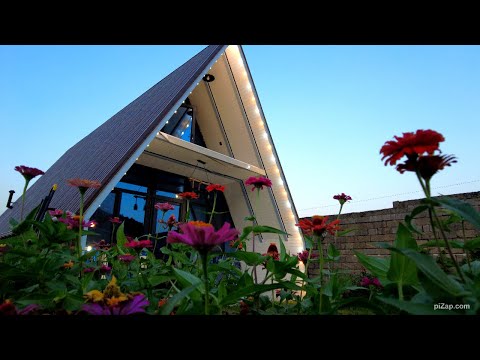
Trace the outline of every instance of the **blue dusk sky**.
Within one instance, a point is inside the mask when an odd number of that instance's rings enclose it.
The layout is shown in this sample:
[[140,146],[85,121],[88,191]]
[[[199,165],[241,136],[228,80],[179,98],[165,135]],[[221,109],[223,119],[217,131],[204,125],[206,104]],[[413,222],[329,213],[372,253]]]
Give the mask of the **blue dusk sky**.
[[[404,132],[420,129],[433,129],[443,134],[447,140],[440,145],[443,153],[456,155],[459,162],[433,176],[433,195],[480,191],[480,170],[477,157],[480,126],[480,46],[243,46],[269,127],[295,203],[299,216],[335,214],[339,204],[331,197],[344,191],[354,199],[344,207],[344,212],[357,212],[391,207],[393,201],[422,198],[419,185],[413,173],[400,174],[392,167],[383,165],[379,151],[384,142]],[[69,148],[204,47],[203,46],[0,46],[0,128],[2,136],[1,146],[0,213],[4,211],[9,189],[16,190],[15,199],[22,194],[23,177],[12,169],[17,165],[25,165],[46,170]]]

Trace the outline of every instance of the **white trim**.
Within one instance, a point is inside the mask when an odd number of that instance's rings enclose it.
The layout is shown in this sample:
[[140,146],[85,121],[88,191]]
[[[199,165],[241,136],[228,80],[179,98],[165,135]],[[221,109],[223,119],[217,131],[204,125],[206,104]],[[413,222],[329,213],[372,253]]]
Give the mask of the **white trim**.
[[84,215],[85,218],[89,219],[103,202],[113,188],[121,179],[156,136],[156,135],[163,127],[166,121],[172,117],[174,113],[193,90],[202,79],[208,69],[210,69],[220,57],[226,49],[228,45],[224,45],[218,53],[206,66],[202,71],[198,78],[193,81],[191,85],[180,98],[177,103],[172,106],[170,110],[161,121],[158,126],[144,141],[137,149],[131,157],[125,163],[120,169],[112,178],[103,189],[96,197],[90,206],[85,210]]

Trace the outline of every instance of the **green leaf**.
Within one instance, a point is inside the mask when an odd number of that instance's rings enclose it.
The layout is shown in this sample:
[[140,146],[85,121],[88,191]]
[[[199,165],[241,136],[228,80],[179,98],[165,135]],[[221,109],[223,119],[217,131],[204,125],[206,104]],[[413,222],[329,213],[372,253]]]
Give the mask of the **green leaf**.
[[336,249],[334,245],[331,242],[328,246],[327,251],[327,257],[332,260],[338,260],[340,257],[340,251]]
[[252,226],[246,226],[245,228],[244,226],[241,236],[240,235],[239,240],[243,240],[247,238],[250,233],[252,232],[253,228]]
[[40,205],[39,205],[33,209],[26,217],[23,221],[14,226],[11,230],[14,235],[19,235],[27,231],[31,228],[32,222],[38,210]]
[[422,234],[422,232],[417,229],[412,223],[412,221],[416,216],[425,211],[429,208],[427,205],[420,205],[413,209],[413,211],[409,214],[405,216],[405,219],[406,225],[409,230],[418,234]]
[[271,233],[284,235],[288,235],[289,234],[281,230],[268,226],[261,225],[257,225],[253,227],[253,231],[255,234],[264,233]]
[[161,308],[160,315],[168,315],[172,312],[176,305],[186,297],[193,291],[197,289],[197,287],[201,284],[197,283],[196,283],[184,289],[167,300],[166,304]]
[[172,276],[164,275],[153,275],[148,278],[148,281],[152,287],[154,287],[160,284],[167,282],[173,278]]
[[186,287],[194,285],[194,286],[199,288],[197,289],[203,294],[205,293],[205,289],[202,280],[194,275],[188,272],[175,268],[173,269],[175,273],[177,278],[182,285]]
[[251,266],[255,266],[260,264],[264,262],[267,258],[267,256],[263,256],[255,252],[237,251],[235,252],[226,254],[227,256],[235,258],[241,261],[244,261],[247,265]]
[[386,280],[387,278],[388,269],[390,268],[390,257],[386,258],[382,258],[370,256],[368,256],[362,253],[355,251],[355,254],[360,263],[369,271],[376,277],[378,277],[380,281]]
[[465,242],[464,247],[466,249],[470,251],[473,251],[480,248],[480,237],[478,237],[471,240]]
[[247,221],[252,221],[256,220],[255,216],[247,216],[249,217],[245,217],[244,220]]
[[466,202],[454,198],[446,197],[441,197],[434,200],[445,208],[451,210],[470,223],[480,231],[480,214],[473,207],[473,206]]
[[[436,247],[438,246],[443,247],[447,247],[445,240],[441,239],[437,239],[439,240],[430,240],[425,243],[420,245],[422,247]],[[449,243],[452,248],[457,248],[462,249],[464,248],[464,244],[462,241],[450,240],[449,239]]]
[[304,235],[305,245],[306,249],[312,249],[314,246],[312,238],[308,236]]
[[354,228],[351,229],[347,229],[340,231],[337,232],[337,237],[341,237],[346,235],[351,232],[358,230]]
[[434,283],[439,287],[443,289],[448,293],[454,296],[460,296],[466,294],[461,284],[449,277],[437,264],[433,258],[427,255],[419,253],[412,249],[403,249],[393,248],[390,250],[403,254],[414,262],[420,271],[424,274]]
[[[387,278],[390,280],[403,285],[413,285],[418,284],[417,269],[415,262],[400,253],[395,252],[391,254],[390,267],[387,273]],[[412,236],[410,232],[404,224],[400,223],[398,228],[394,245],[398,249],[417,249],[417,245],[415,240]]]
[[480,262],[479,260],[475,260],[470,263],[470,267],[468,264],[465,264],[461,266],[461,270],[466,273],[472,274],[473,276],[478,277],[480,276]]
[[231,304],[236,302],[240,299],[244,297],[272,290],[285,287],[283,283],[278,283],[274,284],[269,284],[263,285],[259,284],[243,287],[231,293],[223,299],[220,303],[222,306]]
[[84,301],[83,297],[76,295],[68,293],[65,297],[63,303],[63,308],[68,311],[74,311],[79,310],[82,306],[84,302]]
[[280,261],[284,261],[286,256],[286,249],[284,244],[283,241],[279,235],[280,249]]
[[452,311],[444,310],[434,310],[433,305],[435,304],[425,304],[402,301],[393,298],[377,297],[381,301],[385,303],[407,312],[411,314],[418,315],[453,315],[458,314]]
[[122,222],[122,223],[118,228],[116,234],[117,246],[122,247],[127,243],[127,239],[124,232],[124,222]]

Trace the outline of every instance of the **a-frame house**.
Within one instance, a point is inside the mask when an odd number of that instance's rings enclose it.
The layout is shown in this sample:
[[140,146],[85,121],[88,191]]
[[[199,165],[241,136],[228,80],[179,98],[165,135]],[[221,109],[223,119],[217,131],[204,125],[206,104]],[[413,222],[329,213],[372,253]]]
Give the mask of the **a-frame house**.
[[[207,183],[217,183],[226,186],[225,194],[218,198],[217,211],[223,212],[215,218],[217,225],[229,220],[239,231],[247,224],[245,217],[255,214],[259,224],[275,227],[288,232],[286,248],[293,254],[304,249],[302,237],[297,227],[298,218],[276,150],[241,46],[212,45],[206,48],[148,90],[72,147],[41,176],[27,191],[25,209],[26,214],[39,204],[55,183],[59,186],[49,207],[79,212],[79,197],[77,189],[67,185],[67,179],[80,178],[100,181],[102,185],[100,189],[89,189],[85,196],[85,217],[99,221],[96,231],[108,241],[112,230],[107,218],[119,215],[125,222],[126,235],[158,234],[164,231],[159,223],[161,212],[155,209],[154,204],[167,201],[175,205],[175,209],[168,213],[180,218],[185,211],[185,204],[175,195],[184,191],[198,191],[201,195],[199,200],[192,202],[192,217],[201,220],[210,209],[211,197],[203,188]],[[250,176],[267,176],[273,183],[272,187],[262,191],[259,199],[243,182]],[[20,198],[0,218],[0,236],[9,235],[9,218],[19,219],[20,214]],[[270,242],[278,240],[278,235],[264,234],[256,246],[256,251],[265,252]]]

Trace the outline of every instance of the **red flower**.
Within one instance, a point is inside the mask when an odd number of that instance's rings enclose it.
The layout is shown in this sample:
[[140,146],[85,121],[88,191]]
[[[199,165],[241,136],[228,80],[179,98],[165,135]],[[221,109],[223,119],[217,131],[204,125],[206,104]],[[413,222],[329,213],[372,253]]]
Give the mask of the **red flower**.
[[208,192],[215,191],[217,191],[224,192],[225,188],[226,187],[218,184],[211,184],[207,186],[206,189]]
[[44,173],[44,172],[36,168],[27,167],[27,166],[22,165],[20,166],[16,166],[13,170],[20,172],[27,182],[29,182],[29,181],[37,176],[45,174]]
[[[303,251],[298,253],[297,256],[299,260],[300,261],[304,264],[306,265],[308,260],[309,250],[305,250]],[[310,259],[312,259],[318,257],[318,254],[311,253]]]
[[423,179],[428,180],[437,172],[445,167],[457,162],[455,156],[451,155],[434,155],[430,156],[425,156],[408,158],[403,164],[399,164],[396,166],[396,170],[403,174],[406,171],[410,171],[415,172],[417,168],[420,174]]
[[163,212],[166,212],[170,210],[174,210],[175,208],[174,206],[167,202],[165,203],[157,203],[154,205],[155,209],[159,210]]
[[184,199],[190,200],[194,199],[198,199],[199,197],[199,195],[194,192],[181,192],[183,193],[179,193],[178,196]]
[[67,181],[68,185],[75,187],[78,187],[81,193],[85,193],[88,188],[93,188],[98,189],[101,185],[101,183],[97,181],[93,180],[83,179],[78,178],[74,178],[72,179],[68,179]]
[[239,233],[236,229],[230,228],[230,224],[227,222],[217,231],[215,231],[214,227],[210,224],[199,221],[191,221],[180,226],[181,233],[170,231],[167,237],[167,243],[182,243],[191,246],[201,253],[206,253],[216,246],[235,239]]
[[352,200],[352,198],[348,195],[342,192],[342,194],[340,194],[333,196],[333,199],[335,199],[339,201],[342,206],[345,202]]
[[263,189],[263,186],[270,187],[272,186],[272,184],[271,180],[265,177],[261,176],[257,177],[249,177],[245,182],[246,185],[253,185],[252,190],[253,192],[255,188],[259,189]]
[[432,155],[437,150],[439,150],[439,143],[445,140],[442,134],[432,130],[417,130],[416,133],[409,132],[403,133],[403,137],[394,136],[395,140],[387,141],[380,150],[383,155],[382,160],[385,159],[385,165],[389,164],[393,165],[405,155],[409,157],[426,153]]
[[327,231],[334,236],[335,232],[341,229],[338,224],[341,222],[339,220],[335,220],[327,224],[329,216],[319,216],[317,215],[312,217],[312,220],[304,219],[300,220],[296,226],[300,227],[305,235],[310,236],[313,234],[318,236],[322,236],[326,230]]
[[111,218],[110,216],[109,220],[111,223],[118,224],[122,223],[122,221],[118,218],[120,217],[115,217]]

